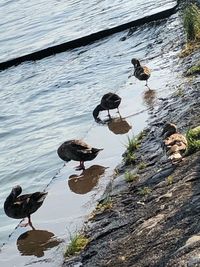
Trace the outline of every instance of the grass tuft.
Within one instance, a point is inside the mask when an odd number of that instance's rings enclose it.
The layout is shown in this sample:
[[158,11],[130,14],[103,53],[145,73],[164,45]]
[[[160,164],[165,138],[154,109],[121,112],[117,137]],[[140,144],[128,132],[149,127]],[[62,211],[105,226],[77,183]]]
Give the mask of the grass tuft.
[[139,192],[138,190],[139,195],[144,196],[149,195],[150,194],[152,190],[148,187],[142,187],[144,188],[139,188]]
[[197,6],[196,4],[189,4],[185,9],[183,15],[183,24],[186,34],[187,40],[188,42],[195,41],[196,41],[200,39],[200,10]]
[[140,142],[139,142],[137,137],[133,137],[133,138],[128,137],[128,144],[126,146],[128,152],[133,152],[137,150],[140,146]]
[[111,209],[113,205],[113,203],[111,197],[107,196],[109,197],[107,197],[100,203],[96,206],[96,211],[101,212],[101,213],[108,209]]
[[173,177],[172,175],[171,175],[167,177],[167,183],[168,185],[172,185],[173,183],[174,178]]
[[73,256],[81,251],[85,248],[89,241],[90,240],[83,235],[78,233],[76,234],[72,237],[71,235],[70,240],[70,242],[68,246],[64,255],[66,257],[68,257]]
[[187,142],[188,140],[188,145],[186,153],[186,155],[189,155],[195,152],[200,150],[200,126],[198,126],[192,129],[189,129],[186,134]]
[[126,182],[131,183],[129,182],[137,181],[139,179],[139,175],[138,174],[134,174],[130,172],[127,171],[127,173],[126,171],[124,177]]
[[185,57],[187,56],[196,50],[200,48],[200,10],[196,4],[192,4],[191,2],[185,9],[183,13],[183,26],[186,34],[187,42],[185,46],[185,47],[180,54],[180,57]]
[[125,166],[126,165],[134,164],[136,160],[136,157],[134,153],[132,152],[126,152],[123,157],[124,157]]
[[193,66],[187,70],[186,75],[187,76],[195,75],[196,74],[200,74],[200,62],[198,65],[194,66]]
[[141,170],[145,169],[147,166],[148,165],[144,162],[140,162],[138,165],[138,169]]
[[126,151],[123,156],[125,164],[127,165],[134,164],[136,160],[136,156],[135,156],[134,152],[140,147],[141,143],[142,140],[145,135],[144,131],[143,131],[135,137],[129,138],[131,137],[128,137],[128,141],[126,145],[125,144],[126,148]]

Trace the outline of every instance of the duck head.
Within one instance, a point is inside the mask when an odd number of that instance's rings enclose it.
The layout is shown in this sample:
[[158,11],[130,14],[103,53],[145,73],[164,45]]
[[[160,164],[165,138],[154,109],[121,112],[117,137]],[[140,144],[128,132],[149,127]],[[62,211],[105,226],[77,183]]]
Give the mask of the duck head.
[[162,137],[164,134],[164,138],[166,138],[170,136],[175,133],[177,133],[177,128],[175,124],[171,123],[166,123],[161,134]]
[[15,197],[19,196],[22,192],[22,190],[21,186],[17,185],[18,186],[13,187],[11,193],[14,197]]
[[97,116],[99,116],[99,112],[105,110],[101,105],[97,105],[95,109],[93,111],[93,116],[96,122],[101,122],[101,119]]
[[138,59],[134,58],[131,60],[131,62],[134,66],[136,68],[140,66],[140,63]]

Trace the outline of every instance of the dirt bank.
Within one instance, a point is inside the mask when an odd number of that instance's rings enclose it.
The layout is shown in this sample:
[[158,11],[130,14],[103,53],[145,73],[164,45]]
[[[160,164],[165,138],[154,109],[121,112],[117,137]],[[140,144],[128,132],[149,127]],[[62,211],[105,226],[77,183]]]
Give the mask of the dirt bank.
[[[102,212],[97,212],[86,225],[85,235],[91,240],[84,250],[77,257],[66,260],[63,266],[68,267],[73,266],[96,267],[100,266],[143,267],[159,267],[164,266],[191,267],[200,266],[200,258],[199,254],[200,240],[200,151],[185,158],[182,162],[176,165],[171,164],[161,146],[162,140],[160,136],[164,122],[170,121],[176,124],[181,132],[185,133],[187,129],[200,125],[200,80],[199,76],[194,76],[187,79],[183,77],[183,83],[177,87],[176,93],[165,99],[160,99],[159,109],[152,111],[150,120],[140,147],[136,150],[136,164],[129,166],[118,166],[118,173],[108,187],[101,201],[105,203],[109,197],[112,207]],[[181,59],[177,71],[183,76],[187,69],[196,63],[199,59],[199,51],[197,51],[186,58]],[[139,174],[139,178],[130,183],[126,183],[124,175],[126,171]]]

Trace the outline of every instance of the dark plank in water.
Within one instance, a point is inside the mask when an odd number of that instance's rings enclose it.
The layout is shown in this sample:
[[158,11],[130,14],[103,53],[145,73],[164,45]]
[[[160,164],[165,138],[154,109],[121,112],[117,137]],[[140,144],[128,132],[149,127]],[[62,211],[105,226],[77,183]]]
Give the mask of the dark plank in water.
[[39,60],[49,56],[69,50],[75,48],[87,45],[95,41],[103,38],[113,34],[127,29],[131,27],[137,27],[150,22],[160,20],[168,17],[175,13],[178,5],[178,2],[174,7],[157,13],[152,15],[141,18],[112,28],[103,30],[83,37],[70,41],[57,45],[50,47],[16,58],[3,62],[0,63],[0,70],[4,70],[12,66],[15,66],[21,64],[22,62],[29,61]]

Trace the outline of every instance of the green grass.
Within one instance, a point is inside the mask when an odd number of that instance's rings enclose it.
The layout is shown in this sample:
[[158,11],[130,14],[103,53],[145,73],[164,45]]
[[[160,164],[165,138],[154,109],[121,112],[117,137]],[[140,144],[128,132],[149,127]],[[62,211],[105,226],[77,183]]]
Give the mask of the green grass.
[[136,160],[136,157],[134,153],[132,152],[126,152],[124,156],[122,157],[124,157],[124,161],[126,165],[134,164]]
[[200,48],[200,10],[197,5],[193,4],[190,4],[184,9],[183,14],[183,25],[186,35],[187,41],[184,49],[181,51],[180,56],[181,57],[185,57],[187,56],[196,50]]
[[200,74],[200,62],[198,65],[194,66],[193,66],[187,70],[186,75],[187,76],[195,75],[196,74]]
[[168,185],[172,185],[173,183],[174,178],[173,177],[172,175],[171,175],[167,177],[167,183]]
[[141,170],[145,169],[147,166],[148,165],[144,162],[140,162],[138,165],[138,169]]
[[200,39],[200,9],[194,4],[189,4],[185,9],[183,13],[183,24],[187,39],[187,42],[196,41]]
[[138,174],[134,174],[130,172],[127,171],[127,173],[126,171],[124,177],[126,182],[131,183],[129,182],[137,181],[139,179],[139,175]]
[[125,144],[126,148],[126,151],[123,156],[125,164],[127,165],[134,164],[136,159],[135,153],[134,152],[140,147],[142,138],[146,135],[144,134],[146,133],[142,132],[140,134],[136,136],[131,138],[129,136],[128,139],[126,146]]
[[188,140],[188,145],[186,153],[186,155],[189,155],[195,152],[200,150],[200,126],[198,126],[192,129],[189,129],[186,134],[187,142]]
[[66,250],[64,256],[67,257],[73,256],[78,253],[85,248],[86,244],[87,245],[89,241],[90,240],[83,235],[78,233],[76,234],[72,237],[71,235],[70,240],[70,241],[69,245],[68,245]]
[[129,152],[133,152],[137,150],[140,146],[140,142],[139,142],[137,137],[131,137],[133,138],[128,137],[128,144],[126,146],[127,151]]
[[106,210],[110,210],[111,208],[112,210],[113,204],[112,200],[110,196],[107,196],[102,202],[97,205],[94,211],[92,211],[92,213],[90,215],[88,220],[91,221],[93,221],[94,220],[96,215],[99,214],[103,213]]
[[146,135],[145,131],[141,131],[137,136],[137,140],[141,142],[142,140]]
[[107,197],[100,203],[96,206],[96,211],[98,211],[102,212],[108,209],[111,209],[113,205],[113,203],[111,197],[107,196],[109,197]]
[[148,187],[142,187],[144,188],[139,188],[138,193],[140,194],[138,195],[144,196],[149,195],[151,193],[151,189]]

